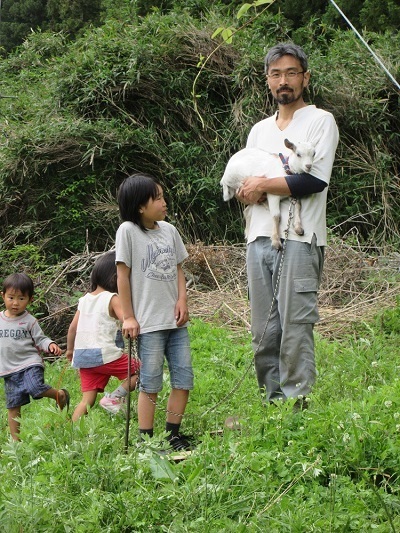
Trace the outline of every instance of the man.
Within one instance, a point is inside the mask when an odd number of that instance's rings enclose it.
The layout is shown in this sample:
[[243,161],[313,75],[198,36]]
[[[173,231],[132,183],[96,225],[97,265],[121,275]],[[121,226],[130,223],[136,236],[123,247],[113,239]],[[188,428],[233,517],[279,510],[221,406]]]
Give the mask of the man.
[[[326,240],[326,207],[327,191],[338,141],[338,131],[334,118],[330,113],[305,103],[303,94],[310,81],[307,57],[300,47],[291,43],[283,43],[271,48],[265,58],[265,70],[268,86],[278,105],[278,110],[274,115],[255,124],[250,132],[247,143],[248,148],[256,147],[272,153],[289,154],[283,139],[288,138],[291,142],[308,141],[315,143],[316,154],[310,174],[286,175],[282,166],[282,176],[269,178],[252,176],[246,179],[238,195],[239,200],[250,205],[250,224],[247,235],[247,267],[251,312],[252,337],[258,383],[261,390],[265,391],[267,401],[272,402],[278,399],[297,398],[297,404],[302,405],[302,399],[310,392],[316,376],[314,352],[313,327],[319,318],[317,304],[317,292],[321,278]],[[288,228],[288,236],[280,275],[282,252],[271,247],[272,220],[268,211],[260,204],[268,193],[302,199],[301,215],[304,232],[303,236],[296,235],[292,225],[288,226],[290,201],[288,197],[281,202],[280,236],[283,240]],[[277,283],[276,301],[272,304]]]

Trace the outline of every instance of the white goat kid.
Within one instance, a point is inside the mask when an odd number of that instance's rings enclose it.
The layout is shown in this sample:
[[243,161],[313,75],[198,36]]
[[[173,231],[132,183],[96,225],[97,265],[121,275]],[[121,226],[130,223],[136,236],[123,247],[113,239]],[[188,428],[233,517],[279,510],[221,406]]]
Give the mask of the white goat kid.
[[[251,176],[263,176],[269,178],[282,176],[282,162],[278,154],[274,154],[255,148],[244,148],[232,156],[228,162],[223,176],[220,183],[223,189],[223,200],[228,201],[238,192],[245,178]],[[291,150],[287,163],[284,167],[285,172],[295,174],[311,171],[315,154],[315,145],[309,142],[299,142],[295,144],[285,139],[285,146]],[[272,246],[278,250],[281,249],[279,229],[280,219],[280,201],[288,196],[267,195],[267,200],[273,223],[271,242]],[[301,219],[301,202],[298,198],[295,204],[293,225],[296,233],[300,236],[304,234]],[[248,218],[245,225],[249,224]],[[245,209],[245,216],[248,216]]]

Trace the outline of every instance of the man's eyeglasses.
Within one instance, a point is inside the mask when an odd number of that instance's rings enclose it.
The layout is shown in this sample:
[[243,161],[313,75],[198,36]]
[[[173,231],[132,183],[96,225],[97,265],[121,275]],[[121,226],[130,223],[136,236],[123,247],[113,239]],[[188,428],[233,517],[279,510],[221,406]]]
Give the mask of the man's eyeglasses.
[[306,72],[302,71],[290,71],[286,72],[274,72],[271,74],[267,74],[266,77],[272,80],[278,80],[282,77],[284,77],[287,79],[293,79],[299,75],[299,74],[303,74]]

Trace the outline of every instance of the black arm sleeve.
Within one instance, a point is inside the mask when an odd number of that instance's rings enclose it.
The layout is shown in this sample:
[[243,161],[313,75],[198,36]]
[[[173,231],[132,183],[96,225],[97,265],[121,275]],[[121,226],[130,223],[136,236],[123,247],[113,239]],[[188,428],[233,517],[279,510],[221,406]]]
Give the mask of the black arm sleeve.
[[328,186],[325,182],[314,176],[310,174],[306,173],[297,174],[289,175],[285,176],[286,181],[289,188],[292,196],[298,198],[312,194],[321,192]]

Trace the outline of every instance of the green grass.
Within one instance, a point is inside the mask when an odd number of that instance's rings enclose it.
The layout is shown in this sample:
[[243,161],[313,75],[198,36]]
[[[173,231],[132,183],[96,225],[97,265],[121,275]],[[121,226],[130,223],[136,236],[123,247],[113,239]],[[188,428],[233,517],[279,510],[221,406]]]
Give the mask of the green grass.
[[[146,448],[137,446],[136,393],[132,393],[133,418],[131,423],[128,453],[124,453],[125,422],[122,418],[111,417],[97,406],[79,423],[72,424],[66,412],[59,412],[51,400],[43,399],[22,409],[22,442],[14,443],[9,440],[5,407],[1,412],[0,461],[0,528],[4,533],[29,532],[212,532],[216,531],[321,532],[375,531],[385,533],[400,530],[399,476],[400,430],[399,334],[387,324],[398,324],[400,309],[394,309],[371,324],[361,324],[353,335],[333,342],[317,337],[316,348],[319,377],[313,393],[308,399],[308,410],[293,413],[291,401],[276,407],[264,407],[257,390],[248,333],[241,335],[194,320],[190,330],[196,381],[182,429],[202,439],[194,454],[181,463],[173,463]],[[79,400],[79,384],[75,371],[62,359],[46,368],[46,381],[54,386],[69,388],[73,407]],[[162,438],[168,385],[166,380],[156,417],[156,435]],[[242,429],[238,431],[225,430],[223,436],[213,436],[210,432],[223,427],[225,418],[232,415],[239,415]],[[110,391],[117,382],[109,384]]]

